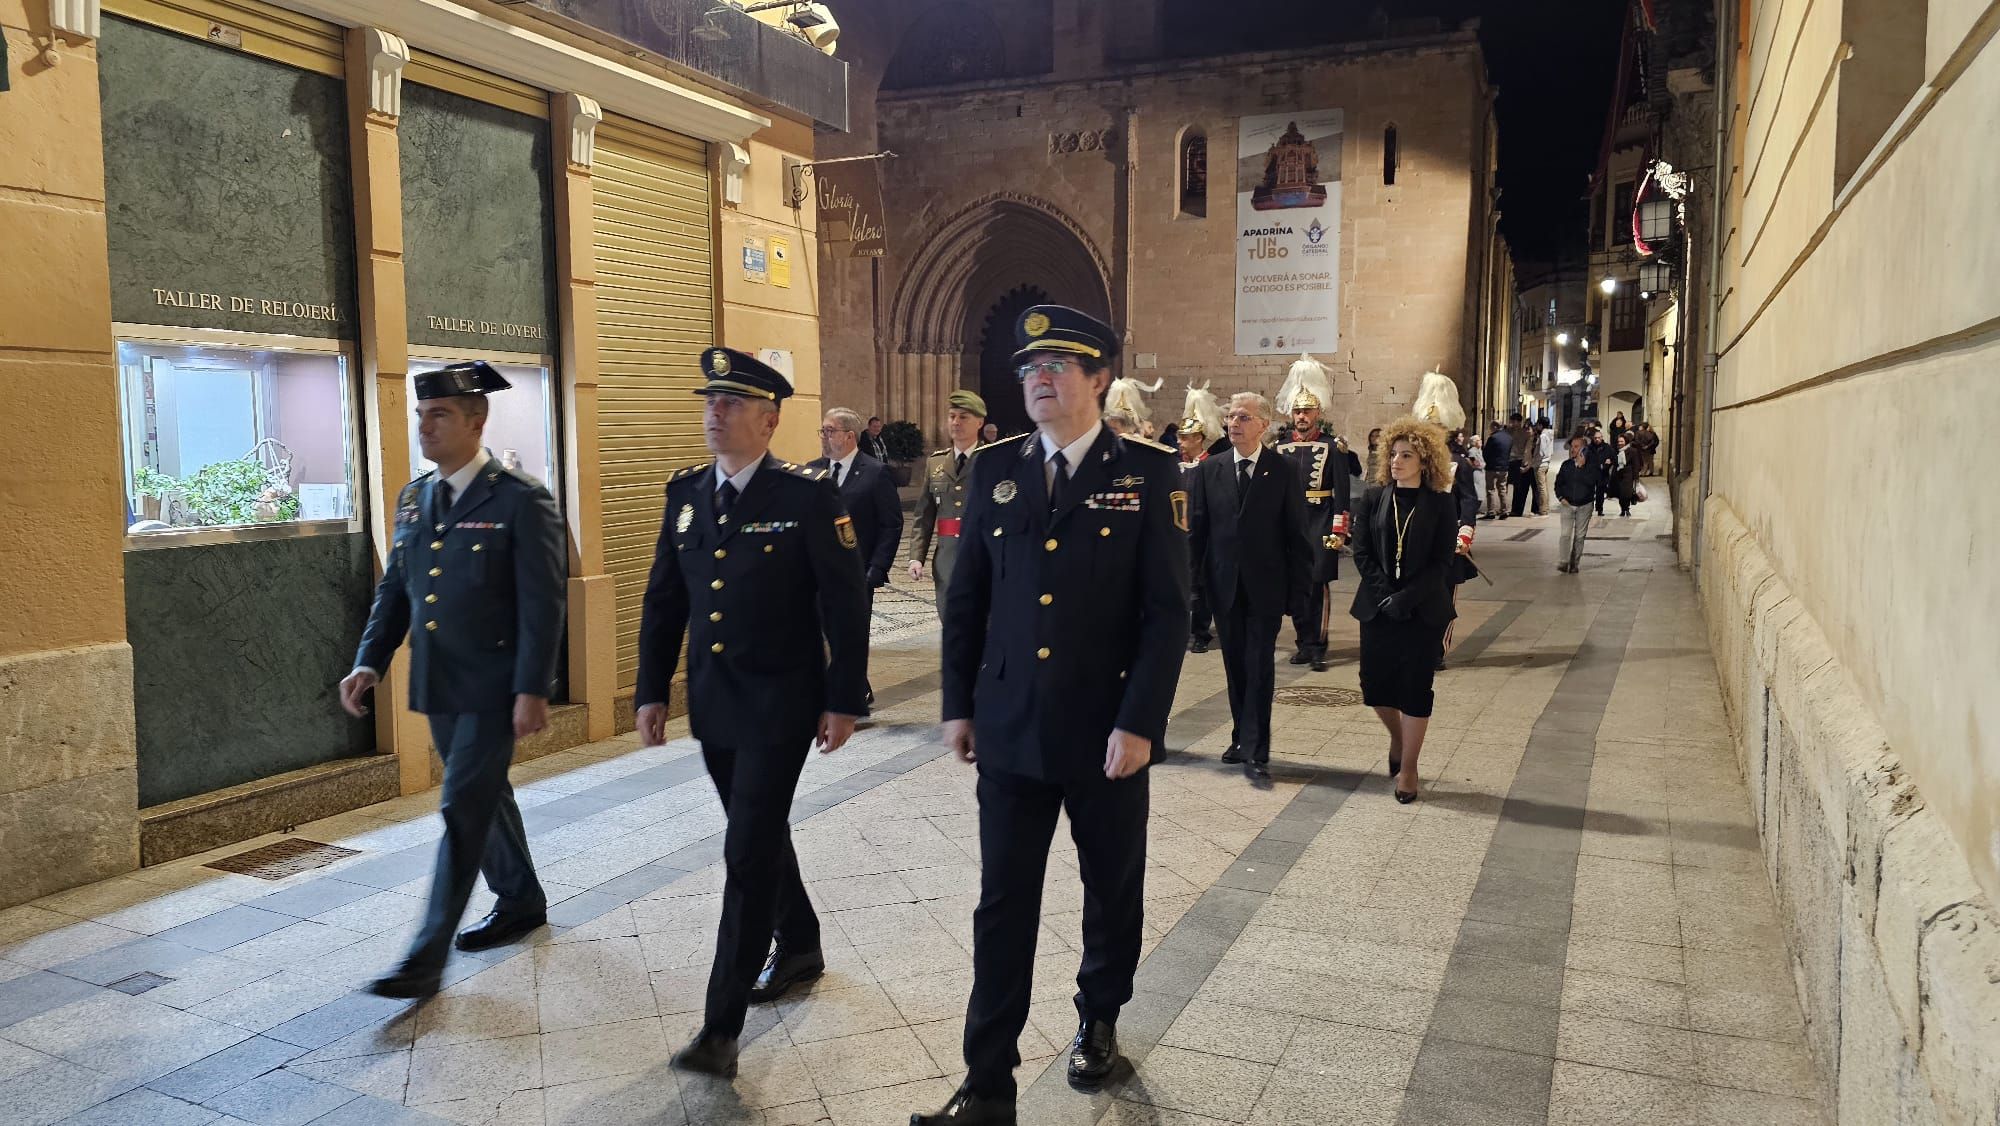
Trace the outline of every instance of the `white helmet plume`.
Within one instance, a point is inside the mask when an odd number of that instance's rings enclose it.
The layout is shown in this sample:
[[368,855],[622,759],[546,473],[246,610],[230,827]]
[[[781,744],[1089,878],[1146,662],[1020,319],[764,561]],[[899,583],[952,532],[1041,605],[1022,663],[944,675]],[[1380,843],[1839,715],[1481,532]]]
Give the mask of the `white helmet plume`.
[[1448,430],[1456,430],[1464,425],[1465,414],[1455,383],[1445,375],[1432,371],[1423,376],[1418,395],[1411,410],[1417,418],[1440,425]]
[[1303,354],[1291,366],[1279,390],[1276,402],[1277,409],[1285,415],[1296,409],[1324,409],[1330,406],[1332,394],[1324,366],[1307,354]]
[[1128,376],[1114,380],[1107,391],[1104,406],[1104,413],[1123,411],[1142,424],[1151,418],[1151,413],[1141,396],[1141,392],[1150,393],[1159,391],[1164,379],[1156,379],[1150,387]]
[[1198,388],[1189,381],[1180,426],[1182,432],[1197,431],[1210,443],[1223,435],[1222,411],[1218,399],[1210,389],[1210,384],[1206,382]]

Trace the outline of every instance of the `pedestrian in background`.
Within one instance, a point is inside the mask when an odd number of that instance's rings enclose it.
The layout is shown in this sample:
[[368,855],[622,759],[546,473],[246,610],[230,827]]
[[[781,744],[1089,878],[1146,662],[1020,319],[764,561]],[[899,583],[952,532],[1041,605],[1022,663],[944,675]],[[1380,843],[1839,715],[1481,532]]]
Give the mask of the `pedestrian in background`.
[[860,446],[872,457],[885,463],[889,460],[890,455],[886,441],[882,435],[884,424],[880,416],[872,416],[867,420],[865,433],[860,436]]
[[942,619],[945,592],[958,549],[971,457],[977,448],[987,409],[982,398],[972,391],[960,389],[950,394],[947,421],[948,446],[931,454],[916,518],[916,529],[908,572],[912,581],[922,580],[928,562],[934,590],[936,611]]
[[1378,473],[1380,454],[1379,446],[1383,428],[1377,427],[1369,431],[1367,437],[1366,463],[1364,472],[1365,480],[1373,481]]
[[1631,444],[1629,432],[1618,436],[1615,442],[1615,456],[1612,491],[1619,504],[1621,517],[1630,517],[1632,504],[1636,503],[1639,478],[1642,460],[1638,450]]
[[[864,567],[871,617],[874,591],[886,585],[903,532],[904,521],[899,493],[885,462],[859,449],[861,426],[859,413],[846,408],[835,408],[825,414],[819,434],[824,456],[809,463],[807,467],[827,470],[849,518]],[[874,697],[871,684],[864,683],[864,708],[872,708]]]
[[1535,484],[1540,462],[1540,449],[1538,439],[1538,429],[1518,424],[1519,414],[1515,415],[1518,431],[1514,448],[1516,470],[1513,483],[1512,516],[1521,517],[1531,506],[1535,515],[1542,515],[1542,506]]
[[1539,516],[1549,513],[1549,497],[1552,478],[1557,468],[1556,441],[1554,429],[1545,418],[1537,422],[1536,441],[1538,464],[1536,475],[1536,488],[1537,492],[1535,511]]
[[1450,592],[1450,568],[1456,552],[1458,510],[1450,494],[1452,472],[1443,431],[1431,424],[1407,417],[1385,430],[1385,469],[1362,500],[1351,544],[1360,580],[1350,613],[1360,622],[1360,681],[1365,703],[1372,707],[1390,734],[1389,763],[1398,803],[1412,803],[1418,796],[1418,761],[1434,704],[1433,682],[1446,628],[1454,616]]
[[[565,529],[550,492],[528,476],[505,468],[481,445],[491,394],[511,386],[490,364],[474,361],[420,374],[415,378],[419,448],[437,468],[406,485],[398,496],[392,544],[351,673],[339,683],[340,704],[353,716],[367,715],[362,696],[377,686],[407,634],[410,646],[410,708],[428,717],[432,743],[444,765],[439,811],[443,825],[426,911],[407,958],[397,970],[369,985],[370,992],[391,998],[425,998],[437,993],[451,946],[473,952],[504,945],[545,924],[547,899],[532,865],[522,820],[507,775],[516,741],[546,728],[567,600]],[[454,936],[477,877],[483,875],[497,902],[488,917]]]
[[1576,573],[1583,555],[1594,504],[1599,494],[1596,466],[1588,459],[1588,442],[1579,435],[1569,440],[1569,457],[1558,470],[1553,490],[1560,506],[1561,520],[1558,571]]
[[1590,432],[1590,440],[1587,458],[1595,473],[1594,481],[1596,490],[1593,499],[1595,515],[1603,515],[1604,502],[1610,491],[1615,467],[1616,449],[1606,440],[1602,427],[1593,425]]
[[1510,466],[1512,458],[1512,438],[1504,424],[1496,420],[1482,450],[1486,489],[1484,515],[1491,519],[1503,519],[1507,517],[1508,486]]

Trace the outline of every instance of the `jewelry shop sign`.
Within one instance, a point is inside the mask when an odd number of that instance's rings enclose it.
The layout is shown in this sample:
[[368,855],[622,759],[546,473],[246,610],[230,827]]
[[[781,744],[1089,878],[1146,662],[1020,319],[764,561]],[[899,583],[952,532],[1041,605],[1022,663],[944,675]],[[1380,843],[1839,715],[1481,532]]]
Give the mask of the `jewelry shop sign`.
[[1343,110],[1329,109],[1241,117],[1238,130],[1236,295],[1235,355],[1270,355],[1306,352],[1326,354],[1338,351],[1338,292]]

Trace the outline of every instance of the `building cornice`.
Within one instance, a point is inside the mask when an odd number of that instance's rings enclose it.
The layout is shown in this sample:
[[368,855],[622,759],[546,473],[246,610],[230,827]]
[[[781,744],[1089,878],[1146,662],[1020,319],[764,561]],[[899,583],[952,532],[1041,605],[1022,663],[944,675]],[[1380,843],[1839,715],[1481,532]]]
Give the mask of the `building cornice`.
[[771,123],[769,119],[709,95],[446,0],[285,0],[286,6],[347,26],[369,26],[391,32],[410,44],[548,91],[583,94],[608,109],[672,131],[718,143],[738,143]]

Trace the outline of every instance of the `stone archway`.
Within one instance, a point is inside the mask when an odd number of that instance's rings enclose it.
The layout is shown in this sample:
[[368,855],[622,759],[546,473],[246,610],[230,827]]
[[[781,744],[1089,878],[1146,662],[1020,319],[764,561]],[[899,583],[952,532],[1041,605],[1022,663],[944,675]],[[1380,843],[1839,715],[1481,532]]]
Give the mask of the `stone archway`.
[[1008,325],[992,325],[1005,335],[1023,295],[1032,293],[1037,300],[1069,305],[1109,321],[1110,296],[1104,259],[1080,227],[1058,208],[1036,197],[1002,192],[981,199],[940,224],[922,243],[896,290],[884,350],[882,403],[894,416],[914,420],[931,436],[940,433],[948,394],[958,388],[980,389],[1002,430],[1025,428],[1025,416],[1005,372],[1011,352],[985,348],[993,338],[988,322],[1007,315]]

